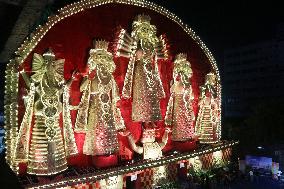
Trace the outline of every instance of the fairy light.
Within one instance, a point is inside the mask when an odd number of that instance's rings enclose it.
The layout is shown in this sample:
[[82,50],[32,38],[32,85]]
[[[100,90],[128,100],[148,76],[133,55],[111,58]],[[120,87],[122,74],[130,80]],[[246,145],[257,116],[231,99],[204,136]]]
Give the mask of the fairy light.
[[73,186],[79,184],[83,184],[87,182],[91,183],[95,183],[95,182],[103,179],[107,179],[110,177],[115,177],[119,175],[125,175],[129,173],[134,173],[137,171],[143,170],[147,168],[155,168],[171,163],[177,163],[181,161],[186,161],[191,162],[193,166],[195,163],[195,168],[198,169],[202,166],[202,162],[200,160],[201,155],[208,154],[212,153],[219,150],[227,150],[234,146],[238,144],[238,140],[229,142],[218,143],[213,146],[208,146],[204,149],[198,149],[193,152],[181,153],[174,154],[173,156],[169,156],[161,157],[155,160],[150,160],[139,163],[132,164],[127,166],[111,168],[99,172],[89,173],[85,175],[81,175],[75,178],[73,177],[63,179],[60,181],[52,181],[52,183],[44,184],[36,184],[28,186],[28,188],[39,189],[51,188],[55,188],[66,186]]
[[[176,23],[196,42],[200,47],[209,60],[214,71],[217,76],[217,93],[221,98],[221,90],[222,90],[220,82],[220,75],[217,66],[216,62],[212,54],[201,39],[195,33],[195,32],[184,23],[174,14],[170,12],[166,9],[151,2],[140,0],[128,1],[130,0],[100,0],[96,1],[90,0],[81,0],[83,1],[73,3],[64,7],[60,9],[58,14],[49,17],[47,23],[43,26],[38,26],[35,32],[30,35],[32,36],[29,40],[28,37],[14,54],[19,55],[18,59],[18,64],[22,64],[26,58],[39,42],[48,31],[50,29],[63,19],[83,11],[87,9],[93,8],[102,5],[112,3],[125,4],[137,6],[144,7],[157,12],[165,16]],[[221,137],[221,120],[216,130],[219,140]],[[219,106],[221,107],[221,102]]]
[[187,59],[187,54],[181,53],[176,56],[174,63],[173,78],[173,83],[171,87],[171,95],[168,103],[167,108],[165,119],[165,125],[173,125],[172,140],[177,141],[186,141],[192,139],[194,136],[194,119],[195,121],[193,110],[192,104],[191,104],[194,97],[192,93],[192,88],[189,80],[192,75],[192,71],[191,68],[190,63]]
[[[90,50],[90,56],[87,63],[89,70],[89,74],[90,74],[95,71],[95,78],[91,78],[90,75],[86,76],[82,82],[80,87],[83,93],[79,106],[75,126],[75,132],[86,132],[86,137],[83,148],[83,153],[89,155],[100,155],[113,154],[119,150],[119,145],[116,131],[125,129],[124,121],[121,115],[120,109],[115,105],[120,99],[117,84],[112,75],[115,69],[115,65],[112,54],[107,50],[109,42],[102,40],[96,40],[94,44],[94,48]],[[98,86],[94,89],[93,85],[97,85]],[[93,119],[94,115],[98,119]]]
[[220,110],[219,106],[220,104],[219,97],[216,93],[216,78],[215,74],[211,73],[208,73],[205,77],[205,83],[200,88],[201,92],[200,93],[199,106],[199,110],[197,118],[196,125],[195,129],[201,143],[214,143],[218,142],[220,138],[219,137],[218,132],[215,131],[219,128],[220,117],[220,113],[219,115]]

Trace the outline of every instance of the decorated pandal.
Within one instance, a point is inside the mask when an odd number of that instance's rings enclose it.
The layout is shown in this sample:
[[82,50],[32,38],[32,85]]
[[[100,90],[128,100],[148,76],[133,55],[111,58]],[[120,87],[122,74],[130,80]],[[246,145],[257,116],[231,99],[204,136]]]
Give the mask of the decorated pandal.
[[50,16],[46,24],[40,27],[25,41],[7,66],[5,98],[6,159],[12,170],[19,174],[19,179],[26,188],[97,188],[118,189],[127,188],[129,179],[133,188],[153,188],[175,180],[179,174],[187,174],[189,170],[209,169],[214,165],[222,166],[229,162],[232,148],[238,142],[221,140],[221,89],[219,73],[213,56],[197,35],[174,15],[161,7],[147,1],[102,1],[83,0],[62,8],[57,15]]

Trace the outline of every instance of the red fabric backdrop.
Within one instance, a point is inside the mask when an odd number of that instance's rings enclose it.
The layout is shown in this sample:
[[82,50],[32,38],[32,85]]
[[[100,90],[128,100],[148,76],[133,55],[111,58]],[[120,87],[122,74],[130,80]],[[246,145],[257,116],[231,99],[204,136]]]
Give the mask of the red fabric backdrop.
[[[131,30],[131,25],[136,15],[143,13],[150,15],[152,24],[156,25],[157,29],[158,35],[164,34],[167,39],[171,56],[170,60],[159,63],[161,78],[166,94],[166,98],[161,101],[162,114],[164,118],[168,100],[170,95],[169,90],[172,77],[173,63],[173,59],[176,54],[181,52],[187,54],[193,70],[192,85],[195,98],[193,106],[196,114],[198,109],[197,102],[199,94],[199,87],[204,81],[205,74],[212,70],[209,61],[197,43],[176,23],[162,15],[154,11],[143,8],[130,5],[112,4],[107,4],[80,12],[61,21],[51,28],[30,54],[23,64],[24,69],[27,71],[31,70],[31,64],[33,53],[37,53],[41,54],[50,46],[55,53],[57,58],[65,58],[64,75],[66,80],[70,79],[72,71],[76,70],[79,72],[84,73],[89,54],[89,50],[92,46],[92,42],[94,38],[104,39],[111,42],[115,41],[115,37],[119,27],[126,29],[130,34]],[[122,105],[121,110],[126,126],[131,132],[135,139],[138,140],[141,134],[141,128],[139,123],[133,123],[131,120],[131,101],[122,99]],[[79,155],[70,159],[69,163],[75,165],[86,166],[91,163],[90,157],[82,156],[82,150],[85,134],[75,134],[77,144],[79,151]],[[114,75],[116,81],[119,87],[121,93],[128,62],[126,58],[115,58],[114,60],[117,66]],[[82,76],[79,76],[78,80],[72,84],[71,101],[71,105],[79,105],[81,94],[79,91],[79,86]],[[121,147],[121,153],[128,152],[130,148],[125,137],[119,136]],[[22,98],[19,98],[19,125],[22,120],[25,109]],[[19,90],[20,97],[25,95],[25,86],[21,77],[20,79]],[[170,150],[175,147],[170,139],[164,151]],[[158,124],[160,128],[160,138],[163,133],[164,124],[162,120]],[[73,125],[76,117],[76,111],[74,109],[72,112]],[[192,147],[190,143],[183,144],[183,147]],[[112,44],[108,47],[112,50]],[[177,143],[177,147],[182,144]]]

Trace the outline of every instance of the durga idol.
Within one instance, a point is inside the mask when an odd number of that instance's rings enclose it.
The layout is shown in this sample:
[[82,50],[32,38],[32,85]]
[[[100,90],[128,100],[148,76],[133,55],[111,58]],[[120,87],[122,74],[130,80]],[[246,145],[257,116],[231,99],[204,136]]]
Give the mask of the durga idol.
[[132,25],[132,31],[130,36],[124,29],[120,30],[116,55],[129,58],[129,62],[122,92],[122,96],[127,99],[132,98],[132,120],[135,122],[141,122],[145,124],[151,124],[151,122],[162,120],[160,105],[160,99],[164,98],[165,94],[160,77],[157,63],[159,59],[165,59],[167,56],[165,45],[162,37],[156,37],[157,28],[149,22],[151,18],[147,15],[138,15],[135,19]]

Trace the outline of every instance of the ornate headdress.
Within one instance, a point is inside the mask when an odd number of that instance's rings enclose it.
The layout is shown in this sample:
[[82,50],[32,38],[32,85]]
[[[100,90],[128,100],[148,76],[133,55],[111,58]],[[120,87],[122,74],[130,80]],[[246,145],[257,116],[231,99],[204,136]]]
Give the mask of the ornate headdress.
[[93,43],[94,48],[90,50],[90,60],[88,61],[90,68],[90,70],[93,70],[97,67],[95,66],[101,65],[106,66],[107,69],[111,72],[113,72],[115,68],[115,63],[114,65],[112,53],[108,51],[108,48],[109,42],[108,42],[104,40],[94,40]]
[[132,25],[133,30],[134,29],[142,24],[145,24],[150,25],[151,17],[148,15],[142,14],[140,14],[136,16]]
[[43,52],[43,56],[45,60],[55,60],[55,55],[51,48],[49,48],[44,54]]
[[[151,19],[149,15],[142,14],[138,14],[140,15],[137,15],[133,22],[132,27],[133,30],[132,35],[133,36],[137,35],[140,32],[146,32],[144,33],[151,31],[152,33],[156,33],[156,26],[151,24],[151,22],[150,24]],[[147,31],[141,31],[140,28],[146,28],[149,30]]]
[[175,72],[182,74],[183,74],[187,75],[192,74],[191,64],[190,63],[187,59],[187,55],[184,53],[180,53],[176,55],[174,63],[174,68]]
[[187,57],[185,53],[180,53],[178,54],[177,54],[175,59],[175,63],[178,63],[182,61],[186,61]]
[[94,49],[99,50],[103,50],[107,51],[108,49],[109,42],[108,42],[104,40],[94,40],[93,43]]
[[210,73],[206,74],[205,79],[205,84],[209,84],[214,85],[216,81],[216,75],[212,72],[208,72]]

